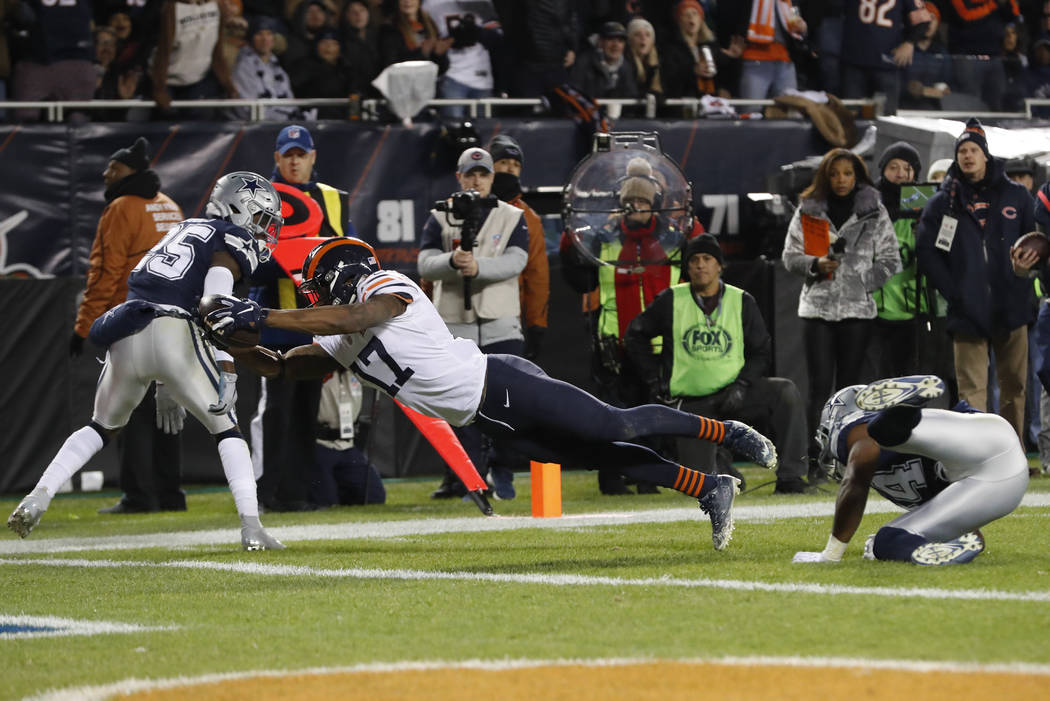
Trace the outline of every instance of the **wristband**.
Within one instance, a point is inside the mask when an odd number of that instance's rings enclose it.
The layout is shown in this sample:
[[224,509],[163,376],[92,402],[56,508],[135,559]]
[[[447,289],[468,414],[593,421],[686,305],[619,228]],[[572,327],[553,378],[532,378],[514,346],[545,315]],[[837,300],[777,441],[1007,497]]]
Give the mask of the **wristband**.
[[849,542],[841,542],[833,535],[829,535],[829,539],[821,555],[827,560],[837,562],[841,560]]

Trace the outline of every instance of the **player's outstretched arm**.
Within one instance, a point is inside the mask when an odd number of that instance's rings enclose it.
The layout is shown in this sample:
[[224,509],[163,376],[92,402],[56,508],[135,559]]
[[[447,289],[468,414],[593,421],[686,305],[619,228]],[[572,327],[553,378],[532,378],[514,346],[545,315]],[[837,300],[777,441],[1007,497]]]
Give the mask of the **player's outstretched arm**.
[[847,546],[860,524],[866,505],[868,494],[881,450],[878,444],[867,435],[867,424],[860,424],[851,428],[848,436],[849,454],[844,476],[838,492],[832,531],[824,550],[820,552],[797,552],[792,562],[837,562],[841,560]]
[[341,364],[319,346],[313,344],[297,347],[285,354],[278,353],[262,347],[244,348],[231,347],[231,351],[237,362],[260,375],[268,377],[280,377],[294,380],[322,378],[331,373],[344,369]]
[[402,299],[389,295],[377,295],[360,304],[324,306],[301,309],[271,310],[262,320],[261,325],[271,328],[320,335],[332,335],[359,332],[380,324],[403,313],[407,305]]

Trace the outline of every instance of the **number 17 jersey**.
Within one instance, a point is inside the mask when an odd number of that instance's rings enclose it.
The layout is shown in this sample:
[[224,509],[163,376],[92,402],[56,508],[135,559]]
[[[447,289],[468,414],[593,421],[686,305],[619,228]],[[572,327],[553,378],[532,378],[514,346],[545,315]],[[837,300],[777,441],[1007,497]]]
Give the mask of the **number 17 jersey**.
[[482,399],[485,384],[486,358],[471,340],[453,337],[434,306],[417,285],[404,275],[392,271],[380,270],[358,281],[357,299],[364,303],[376,295],[391,294],[407,303],[404,313],[362,332],[342,335],[318,336],[314,341],[343,366],[349,368],[365,383],[427,416],[443,419],[453,426],[462,426],[472,421]]

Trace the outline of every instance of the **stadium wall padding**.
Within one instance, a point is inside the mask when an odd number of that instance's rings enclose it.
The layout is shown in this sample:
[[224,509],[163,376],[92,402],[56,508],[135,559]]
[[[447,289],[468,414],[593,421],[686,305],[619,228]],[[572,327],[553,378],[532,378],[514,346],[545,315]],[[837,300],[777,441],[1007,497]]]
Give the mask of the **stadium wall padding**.
[[[89,420],[102,351],[89,347],[80,359],[70,360],[67,347],[97,222],[104,206],[102,175],[111,154],[143,135],[150,141],[163,190],[177,201],[188,216],[200,215],[214,180],[225,172],[241,169],[272,174],[273,142],[283,123],[172,123],[0,126],[0,408],[4,415],[0,438],[0,494],[28,491],[68,434]],[[317,179],[350,192],[350,215],[360,236],[375,244],[385,265],[415,275],[416,239],[432,203],[455,190],[454,160],[437,124],[393,125],[340,122],[309,123],[318,150]],[[828,147],[807,122],[707,120],[668,122],[625,120],[617,124],[618,131],[659,131],[665,152],[681,164],[693,187],[698,214],[729,249],[756,251],[763,247],[749,223],[745,193],[763,190],[781,165],[823,152]],[[483,145],[496,133],[509,133],[521,143],[525,155],[524,186],[562,186],[590,144],[570,121],[535,119],[476,120],[475,124]],[[552,267],[551,323],[540,362],[553,376],[589,387],[589,349],[578,297],[563,283],[556,263],[557,226],[547,227]],[[387,477],[438,472],[441,463],[425,444],[417,447],[403,435],[414,430],[392,412],[379,410],[371,439],[378,467]],[[762,282],[762,308],[777,317],[770,325],[777,339],[778,359],[799,351],[794,341],[796,287],[778,264],[774,275],[751,275]],[[224,481],[211,438],[191,419],[184,437],[184,481]],[[239,412],[245,430],[257,397],[257,380],[246,375],[241,381]],[[103,469],[108,486],[117,484],[116,450],[107,446],[86,469]],[[779,370],[804,385],[799,362],[778,362]],[[784,281],[787,290],[773,290]]]

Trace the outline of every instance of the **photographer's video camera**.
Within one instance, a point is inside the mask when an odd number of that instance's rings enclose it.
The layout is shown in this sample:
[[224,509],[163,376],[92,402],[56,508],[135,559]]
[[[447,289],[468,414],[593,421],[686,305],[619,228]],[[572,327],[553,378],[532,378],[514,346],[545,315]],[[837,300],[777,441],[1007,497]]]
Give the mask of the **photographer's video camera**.
[[434,209],[440,212],[444,212],[461,221],[476,220],[481,218],[482,213],[495,208],[500,200],[492,194],[483,198],[477,190],[465,190],[454,193],[448,200],[442,200],[435,203]]

